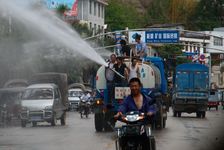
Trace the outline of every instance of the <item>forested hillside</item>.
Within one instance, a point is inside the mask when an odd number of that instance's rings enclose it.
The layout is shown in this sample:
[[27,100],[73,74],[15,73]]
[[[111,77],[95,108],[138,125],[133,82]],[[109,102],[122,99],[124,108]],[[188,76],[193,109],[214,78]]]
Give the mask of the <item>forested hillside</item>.
[[109,26],[109,30],[116,30],[123,29],[126,27],[132,28],[143,27],[150,25],[156,24],[171,23],[183,23],[187,29],[196,30],[211,30],[212,28],[222,26],[224,23],[223,21],[224,17],[224,0],[215,0],[217,1],[211,0],[108,0],[109,5],[107,6],[106,13],[106,22]]

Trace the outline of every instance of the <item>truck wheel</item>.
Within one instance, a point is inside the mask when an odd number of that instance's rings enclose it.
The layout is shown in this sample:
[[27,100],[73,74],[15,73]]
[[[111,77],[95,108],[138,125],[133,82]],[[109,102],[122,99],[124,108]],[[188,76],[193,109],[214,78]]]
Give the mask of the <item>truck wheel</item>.
[[65,118],[66,120],[66,113],[65,110],[60,119],[60,121],[62,126],[64,126],[66,123]]
[[202,119],[203,118],[205,118],[206,114],[206,112],[205,111],[201,112]]
[[51,126],[55,126],[56,124],[56,119],[55,114],[53,114],[51,122]]
[[37,126],[37,122],[33,121],[32,124],[33,127],[36,127]]
[[83,115],[81,111],[80,113],[80,117],[83,118]]
[[175,111],[173,111],[173,116],[176,117],[177,117],[177,112]]
[[156,129],[162,129],[163,127],[163,119],[159,118],[160,119],[156,120],[156,127],[155,125]]
[[26,127],[26,121],[23,121],[22,119],[21,123],[21,127]]
[[167,127],[166,126],[166,119],[163,118],[163,128]]
[[178,117],[181,117],[181,112],[178,112]]
[[103,128],[103,113],[95,113],[94,118],[95,128],[97,132],[102,132]]
[[199,118],[201,117],[201,112],[196,112],[196,117]]

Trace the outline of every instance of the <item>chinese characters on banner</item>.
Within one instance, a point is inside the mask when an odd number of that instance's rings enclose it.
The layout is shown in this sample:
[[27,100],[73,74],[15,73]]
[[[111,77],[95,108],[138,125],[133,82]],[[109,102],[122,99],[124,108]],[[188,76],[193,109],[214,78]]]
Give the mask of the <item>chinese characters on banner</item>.
[[173,30],[162,30],[160,31],[146,31],[146,43],[178,43],[179,41],[179,31]]
[[129,95],[130,95],[131,92],[129,87],[115,87],[115,99],[123,99]]

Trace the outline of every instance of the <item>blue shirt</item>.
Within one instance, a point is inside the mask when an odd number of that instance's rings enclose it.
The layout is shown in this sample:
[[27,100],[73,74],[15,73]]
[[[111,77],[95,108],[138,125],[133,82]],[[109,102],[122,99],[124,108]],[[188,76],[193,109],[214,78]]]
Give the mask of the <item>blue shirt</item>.
[[141,42],[136,44],[136,50],[138,54],[141,50],[142,51],[146,54],[147,54],[147,48],[148,50],[146,43],[145,43],[141,41],[139,41]]
[[124,114],[130,111],[138,111],[142,113],[153,112],[154,114],[156,113],[156,109],[155,104],[150,104],[152,103],[152,99],[151,98],[146,96],[143,94],[142,93],[143,97],[143,104],[141,109],[138,109],[136,105],[132,96],[130,95],[126,98],[120,106],[118,110],[118,111],[123,113]]

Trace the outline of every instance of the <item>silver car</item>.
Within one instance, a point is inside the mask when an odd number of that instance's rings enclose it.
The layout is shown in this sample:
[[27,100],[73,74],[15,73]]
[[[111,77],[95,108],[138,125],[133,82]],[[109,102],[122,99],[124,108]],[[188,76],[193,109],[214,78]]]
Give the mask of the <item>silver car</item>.
[[32,122],[33,126],[36,126],[37,122],[42,122],[46,121],[50,123],[51,123],[52,126],[55,126],[57,118],[58,120],[59,118],[61,122],[61,126],[65,124],[65,109],[62,100],[60,91],[57,85],[49,83],[45,84],[35,84],[28,86],[25,90],[23,94],[21,103],[22,107],[21,114],[21,127],[25,127],[27,123]]

